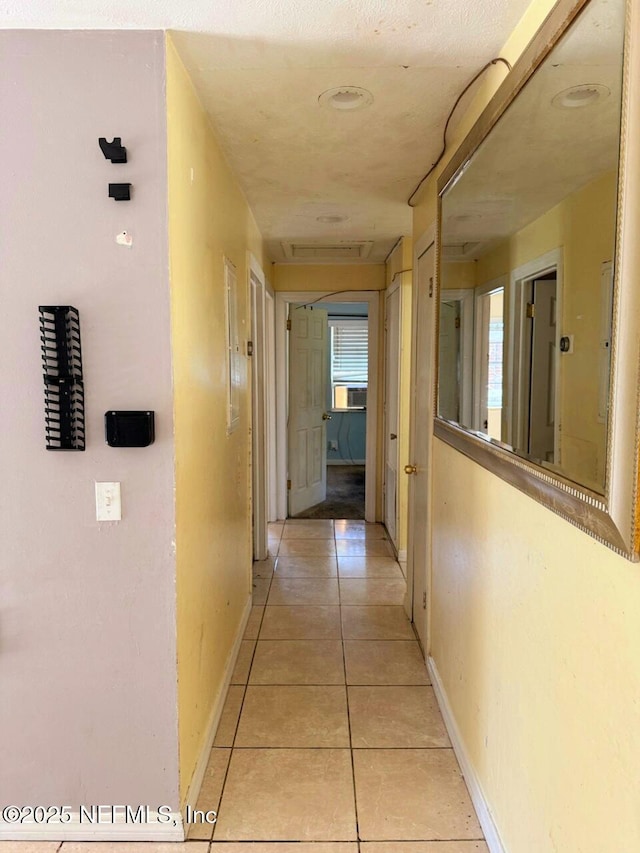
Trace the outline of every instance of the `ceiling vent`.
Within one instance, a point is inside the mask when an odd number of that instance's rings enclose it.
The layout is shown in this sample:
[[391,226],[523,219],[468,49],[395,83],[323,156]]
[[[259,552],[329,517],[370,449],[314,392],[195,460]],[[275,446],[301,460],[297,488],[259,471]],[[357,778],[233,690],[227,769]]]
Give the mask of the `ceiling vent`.
[[373,241],[349,241],[351,242],[325,243],[301,242],[282,242],[282,248],[285,256],[288,260],[309,261],[331,261],[362,260],[368,257],[373,246]]

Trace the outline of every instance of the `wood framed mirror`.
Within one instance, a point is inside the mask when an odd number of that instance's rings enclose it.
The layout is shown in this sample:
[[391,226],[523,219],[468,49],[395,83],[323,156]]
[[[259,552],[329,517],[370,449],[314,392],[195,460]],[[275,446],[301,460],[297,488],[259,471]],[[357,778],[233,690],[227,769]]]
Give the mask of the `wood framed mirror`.
[[437,293],[439,302],[436,436],[627,557],[638,559],[638,492],[640,336],[640,0],[559,0],[439,178]]

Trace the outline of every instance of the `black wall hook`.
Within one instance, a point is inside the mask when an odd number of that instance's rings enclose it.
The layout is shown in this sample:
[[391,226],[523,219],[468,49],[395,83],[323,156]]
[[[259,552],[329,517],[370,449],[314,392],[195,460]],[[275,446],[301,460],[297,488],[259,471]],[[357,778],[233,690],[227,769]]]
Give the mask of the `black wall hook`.
[[114,137],[113,142],[108,142],[106,138],[102,137],[98,139],[99,145],[106,159],[110,160],[113,163],[127,163],[127,150],[121,143],[121,137]]
[[108,193],[109,197],[117,201],[130,200],[130,193],[131,183],[110,183]]

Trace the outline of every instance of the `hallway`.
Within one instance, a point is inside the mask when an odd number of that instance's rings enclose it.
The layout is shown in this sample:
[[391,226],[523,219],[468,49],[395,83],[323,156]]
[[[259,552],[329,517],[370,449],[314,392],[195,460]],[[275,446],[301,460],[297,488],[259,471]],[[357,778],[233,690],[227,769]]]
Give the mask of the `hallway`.
[[292,520],[269,525],[269,559],[254,564],[253,607],[239,653],[196,808],[219,813],[216,825],[193,823],[186,842],[0,842],[1,853],[222,853],[489,853],[441,716],[418,643],[402,606],[407,586],[382,525],[350,520]]
[[[406,585],[382,526],[353,521],[293,520],[269,526],[270,559],[254,565],[254,605],[213,749],[198,808],[219,810],[211,850],[241,853],[312,853],[486,853],[487,849],[436,703],[420,651],[402,606]],[[190,837],[208,838],[209,827],[194,827]],[[239,842],[307,842],[286,844],[233,844]]]
[[196,808],[219,813],[215,827],[208,824],[192,824],[187,843],[0,842],[0,853],[210,853],[489,853],[436,703],[418,643],[402,606],[406,584],[382,525],[348,520],[295,520],[269,525],[269,559],[254,564],[253,605]]

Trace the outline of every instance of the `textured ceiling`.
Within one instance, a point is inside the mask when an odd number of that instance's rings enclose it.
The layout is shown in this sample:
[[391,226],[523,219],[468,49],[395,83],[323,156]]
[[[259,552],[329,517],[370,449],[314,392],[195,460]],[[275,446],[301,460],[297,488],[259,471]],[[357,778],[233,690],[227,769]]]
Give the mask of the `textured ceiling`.
[[[598,177],[617,168],[620,138],[625,2],[621,0],[593,0],[565,37],[554,49],[473,157],[461,176],[445,194],[443,201],[443,244],[458,250],[468,247],[463,259],[477,258],[499,241],[516,232],[567,197]],[[603,85],[610,94],[583,108],[559,109],[551,103],[555,96],[571,87],[586,85]]]
[[[399,235],[410,232],[412,214],[405,200],[439,152],[443,124],[454,98],[473,73],[499,50],[528,5],[528,0],[245,0],[108,0],[0,0],[1,27],[170,29],[219,136],[228,159],[241,184],[274,259],[284,260],[280,241],[374,241],[368,262],[382,261]],[[351,113],[320,107],[317,97],[328,88],[357,85],[374,93],[373,105]],[[318,223],[319,216],[346,216],[344,223]]]

